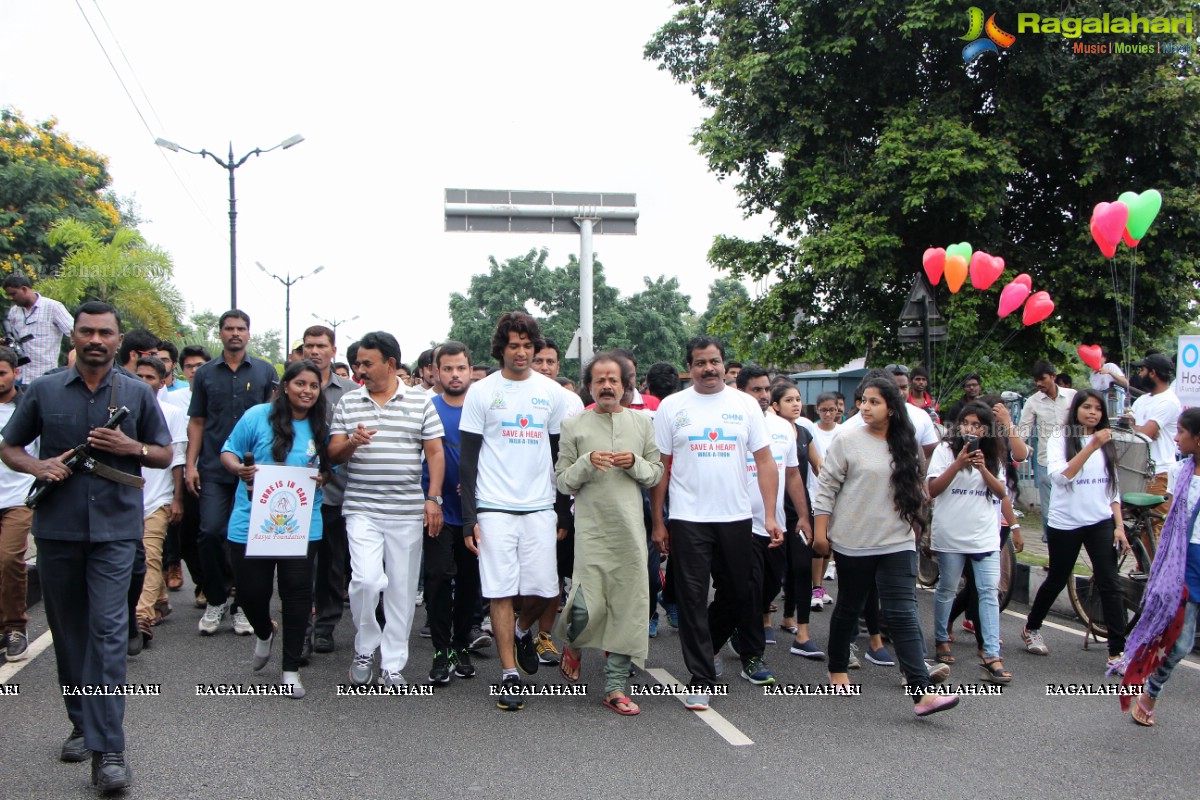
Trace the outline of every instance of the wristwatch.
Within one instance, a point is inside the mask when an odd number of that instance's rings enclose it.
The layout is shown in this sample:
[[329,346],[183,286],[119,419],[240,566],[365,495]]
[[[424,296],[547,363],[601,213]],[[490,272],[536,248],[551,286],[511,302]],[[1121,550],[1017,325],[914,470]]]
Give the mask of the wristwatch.
[[443,505],[443,499],[441,495],[437,496],[427,496],[425,500],[435,502],[439,507]]
[[143,461],[148,457],[149,453],[148,445],[142,442],[141,447],[141,458]]

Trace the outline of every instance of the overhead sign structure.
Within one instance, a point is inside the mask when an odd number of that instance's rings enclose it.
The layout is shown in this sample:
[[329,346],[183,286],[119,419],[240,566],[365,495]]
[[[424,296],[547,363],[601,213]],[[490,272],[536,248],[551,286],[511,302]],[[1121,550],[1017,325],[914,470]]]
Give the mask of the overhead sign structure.
[[636,195],[632,193],[446,189],[444,203],[446,232],[458,232],[580,234],[580,328],[578,340],[578,354],[582,365],[593,355],[593,235],[636,235],[639,212],[636,206]]

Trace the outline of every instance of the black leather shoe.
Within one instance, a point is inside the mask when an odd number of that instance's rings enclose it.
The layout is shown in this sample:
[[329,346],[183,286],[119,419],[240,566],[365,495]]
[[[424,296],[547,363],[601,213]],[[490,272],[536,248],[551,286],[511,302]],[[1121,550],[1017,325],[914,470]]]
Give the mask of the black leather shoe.
[[317,653],[330,653],[334,652],[335,648],[334,638],[332,632],[316,632],[312,639],[312,649]]
[[303,639],[300,657],[300,663],[303,667],[309,664],[313,651],[313,642],[312,637],[307,636]]
[[144,647],[143,637],[135,630],[134,635],[128,639],[127,650],[128,656],[136,656],[140,654]]
[[102,792],[110,792],[128,788],[132,782],[132,773],[130,767],[126,764],[124,752],[102,753],[92,753],[92,784]]
[[62,746],[60,754],[60,760],[64,762],[76,763],[85,761],[91,753],[84,742],[84,735],[81,729],[74,725],[71,733]]

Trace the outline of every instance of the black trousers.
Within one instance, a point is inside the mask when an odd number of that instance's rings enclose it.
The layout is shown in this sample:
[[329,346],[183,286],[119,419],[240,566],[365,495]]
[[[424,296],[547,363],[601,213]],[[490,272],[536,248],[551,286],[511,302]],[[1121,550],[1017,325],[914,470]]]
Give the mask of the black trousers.
[[[228,525],[238,484],[234,483],[220,483],[210,479],[202,481],[199,502],[199,517],[200,521],[198,547],[203,575],[203,590],[210,605],[224,604],[229,595],[229,589],[234,585],[235,573],[229,556]],[[230,611],[235,610],[235,606],[231,606]]]
[[[685,663],[691,674],[691,685],[707,686],[716,684],[713,656],[738,626],[745,625],[745,617],[758,611],[750,602],[750,578],[755,546],[750,519],[718,523],[706,523],[672,519],[670,523],[671,563],[675,565],[675,594],[680,616],[680,638]],[[707,601],[710,575],[716,590],[711,606]],[[760,637],[763,632],[760,620],[757,626]]]
[[1030,630],[1039,629],[1053,602],[1073,577],[1073,570],[1081,548],[1086,548],[1092,562],[1097,588],[1100,594],[1103,614],[1109,632],[1108,649],[1110,657],[1124,652],[1126,620],[1123,594],[1118,580],[1117,553],[1113,546],[1114,542],[1115,521],[1111,518],[1091,525],[1069,530],[1047,527],[1049,559],[1049,571],[1032,604],[1026,626]]
[[[53,540],[37,537],[38,565],[49,628],[53,636],[59,685],[70,687],[120,686],[126,683],[126,651],[130,618],[127,599],[138,539],[94,543]],[[123,725],[125,706],[124,696],[64,696],[65,706],[71,722],[83,730],[86,747],[95,752],[122,752],[126,749]]]
[[136,623],[136,610],[144,585],[147,569],[146,565],[144,543],[141,538],[135,541],[136,549],[127,595],[128,618],[131,622],[128,628],[128,639],[140,635]]
[[461,526],[444,525],[437,537],[425,536],[423,540],[425,596],[432,642],[435,651],[445,652],[464,649],[470,644],[470,635],[480,594],[480,580],[478,559],[464,544]]
[[661,554],[651,540],[647,538],[647,567],[649,587],[649,619],[657,619],[658,594],[663,588],[663,579],[661,565]]
[[811,576],[812,552],[811,545],[805,542],[801,535],[794,532],[799,517],[789,517],[786,521],[787,525],[784,548],[785,563],[784,580],[784,617],[795,617],[798,624],[808,624],[810,620],[812,583]]
[[166,539],[164,543],[164,569],[169,566],[176,566],[182,562],[186,564],[192,581],[197,591],[201,591],[203,586],[203,576],[198,547],[199,523],[199,500],[188,491],[184,491],[182,500],[183,516],[179,523],[169,525]]
[[348,543],[345,522],[340,505],[332,506],[322,504],[320,509],[322,517],[322,539],[317,542],[314,570],[314,585],[313,601],[316,611],[312,626],[314,633],[330,635],[343,616],[343,597],[347,584],[346,566],[348,557]]
[[306,557],[288,558],[264,557],[247,557],[245,543],[229,542],[229,548],[237,580],[237,594],[241,609],[253,627],[256,638],[265,639],[272,634],[270,603],[276,576],[282,611],[282,671],[298,671],[301,664],[301,654],[311,610],[311,594],[313,567],[317,542],[309,541]]
[[[748,584],[749,596],[743,612],[739,616],[736,633],[738,653],[744,665],[753,657],[763,658],[765,650],[765,632],[761,616],[769,606],[780,585],[781,569],[776,558],[782,556],[781,548],[769,548],[770,538],[756,535],[753,538]],[[771,595],[767,598],[769,582],[773,580]],[[714,638],[714,644],[720,644]]]

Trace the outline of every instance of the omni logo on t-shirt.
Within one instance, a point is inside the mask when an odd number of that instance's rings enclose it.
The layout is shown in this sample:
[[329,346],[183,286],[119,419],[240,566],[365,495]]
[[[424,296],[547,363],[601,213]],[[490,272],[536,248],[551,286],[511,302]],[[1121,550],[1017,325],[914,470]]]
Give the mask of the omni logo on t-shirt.
[[525,414],[520,414],[513,421],[501,421],[501,436],[507,441],[514,444],[534,443],[542,438],[545,425],[536,423],[531,415]]
[[730,457],[737,448],[737,437],[732,435],[726,435],[721,427],[716,428],[705,428],[702,434],[688,437],[690,451],[700,457],[706,457],[715,455],[719,457]]

